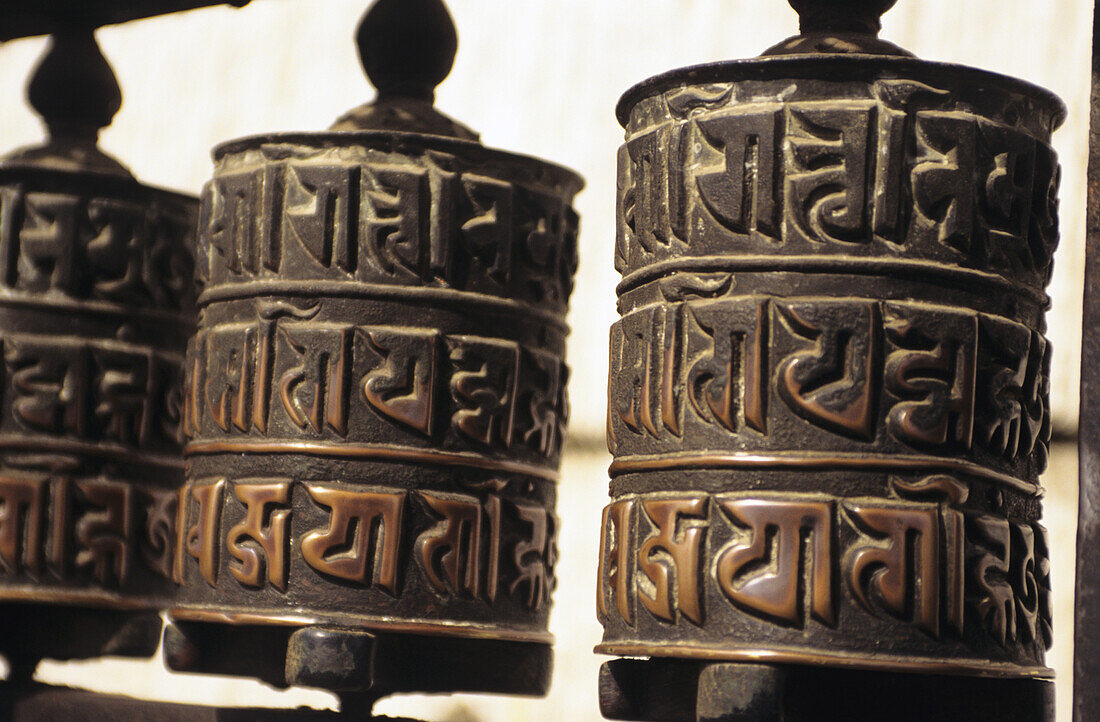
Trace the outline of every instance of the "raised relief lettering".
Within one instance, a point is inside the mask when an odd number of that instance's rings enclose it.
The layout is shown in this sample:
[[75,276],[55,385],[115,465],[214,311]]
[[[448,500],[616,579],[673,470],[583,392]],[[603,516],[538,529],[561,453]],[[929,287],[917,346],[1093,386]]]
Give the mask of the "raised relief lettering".
[[83,199],[67,195],[33,192],[24,197],[24,223],[20,233],[21,268],[26,268],[27,273],[20,273],[20,286],[33,293],[45,293],[51,290],[57,290],[69,295],[81,295],[85,291],[86,271],[83,255],[85,246],[83,242],[88,230]]
[[310,255],[317,264],[326,269],[335,267],[349,275],[356,271],[358,260],[359,195],[359,170],[358,166],[298,164],[288,165],[286,175],[283,237],[293,240]]
[[[662,381],[661,347],[664,309],[646,309],[626,316],[612,327],[612,350],[611,383],[619,392],[609,399],[614,416],[631,432],[638,435],[647,433],[656,438],[660,433],[657,426],[659,419],[659,391]],[[678,415],[674,417],[670,414],[674,426],[678,426]],[[667,349],[670,355],[678,349]]]
[[980,441],[992,451],[1010,459],[1017,458],[1021,446],[1026,447],[1024,396],[1028,378],[1028,364],[1033,332],[1021,325],[994,317],[982,316],[979,325],[979,346],[981,353],[977,387],[983,390],[979,398],[977,429]]
[[142,505],[144,509],[144,537],[139,547],[141,557],[148,568],[167,579],[172,579],[172,564],[176,534],[175,521],[177,514],[178,492],[145,489],[141,493]]
[[993,515],[973,513],[967,515],[968,565],[973,578],[970,587],[976,591],[971,596],[978,613],[989,631],[1000,644],[1005,645],[1017,637],[1017,615],[1015,595],[1009,577],[1011,566],[1011,526],[1007,519]]
[[367,224],[367,251],[371,257],[371,264],[389,277],[401,282],[418,281],[428,276],[427,269],[430,258],[429,227],[431,199],[427,170],[409,166],[377,166],[370,169],[376,181],[366,195],[370,202],[371,219]]
[[983,203],[979,204],[983,229],[987,232],[988,242],[974,247],[977,257],[974,262],[980,266],[987,266],[1019,273],[1030,259],[1027,241],[1031,220],[1034,195],[1036,143],[1032,137],[1011,128],[982,120],[978,122],[981,166],[979,170],[978,186]]
[[915,129],[917,156],[911,174],[914,211],[909,227],[908,243],[927,246],[931,242],[954,249],[965,256],[971,252],[974,237],[976,188],[976,126],[972,116],[962,113],[920,111],[916,114]]
[[406,494],[402,492],[353,491],[316,484],[307,484],[306,488],[314,502],[331,510],[328,529],[311,531],[301,538],[301,551],[306,563],[320,573],[370,586],[376,586],[396,598],[399,591],[400,554]]
[[777,367],[777,376],[780,396],[795,413],[809,422],[829,430],[864,440],[872,440],[875,430],[878,378],[881,361],[881,312],[876,302],[776,302],[780,317],[791,337],[802,341],[802,349],[789,354]]
[[80,437],[88,436],[90,412],[89,405],[90,361],[85,347],[70,340],[13,336],[5,339],[4,354],[13,394],[12,410],[18,422],[26,428],[35,431],[70,434]]
[[24,571],[38,573],[41,569],[47,482],[43,479],[24,479],[7,476],[0,478],[0,562],[5,573],[14,575]]
[[826,624],[835,625],[836,615],[833,597],[833,508],[830,502],[735,498],[719,499],[719,503],[737,529],[748,530],[748,538],[734,541],[717,553],[715,572],[720,589],[731,601],[752,613],[793,625],[803,625],[806,606],[813,617]]
[[[415,553],[428,582],[435,591],[443,595],[456,595],[477,598],[482,595],[482,556],[483,552],[482,509],[480,502],[475,498],[452,499],[422,492],[418,495],[439,520],[434,526],[421,534],[415,543]],[[491,580],[490,588],[495,589],[495,580]]]
[[328,324],[290,322],[281,325],[282,337],[286,344],[279,349],[285,349],[295,356],[299,363],[288,368],[281,376],[278,389],[283,409],[293,424],[300,429],[320,433],[330,429],[343,437],[348,431],[349,406],[352,384],[351,378],[353,327]]
[[439,336],[436,331],[390,327],[362,327],[356,330],[364,337],[370,349],[382,361],[362,377],[361,390],[371,407],[386,418],[394,420],[430,437],[434,428],[436,390],[438,385],[439,363]]
[[87,215],[90,226],[85,252],[88,265],[87,274],[93,279],[91,295],[123,303],[143,303],[146,299],[146,287],[143,281],[143,247],[147,241],[144,225],[147,209],[142,205],[111,199],[90,199],[87,208]]
[[450,380],[450,390],[456,409],[452,418],[452,427],[459,435],[486,446],[510,447],[515,426],[517,387],[519,373],[520,347],[513,342],[464,336],[448,336],[447,341],[450,359],[455,368]]
[[468,220],[462,223],[460,237],[469,263],[463,275],[465,282],[461,286],[468,287],[470,277],[483,274],[499,289],[508,290],[512,275],[515,190],[511,184],[487,177],[468,174],[462,178],[462,186],[471,209]]
[[685,617],[698,625],[703,624],[703,607],[700,575],[702,546],[706,530],[707,498],[644,500],[641,505],[654,530],[639,547],[637,556],[639,592],[639,601],[657,618],[675,624],[677,609]]
[[529,526],[531,531],[529,539],[522,539],[515,544],[513,559],[518,574],[509,587],[509,593],[514,595],[520,588],[526,586],[527,592],[521,597],[527,609],[536,609],[549,605],[553,586],[553,534],[554,530],[553,515],[541,506],[516,503],[514,508],[520,520]]
[[146,444],[151,440],[156,424],[156,416],[160,410],[154,405],[157,393],[157,357],[151,349],[140,354],[113,348],[92,348],[92,356],[99,371],[94,382],[97,402],[93,411],[105,436],[125,444]]
[[702,137],[710,147],[721,154],[721,162],[695,170],[695,182],[703,205],[714,220],[733,233],[740,234],[756,233],[772,241],[779,238],[777,173],[777,152],[781,130],[781,111],[775,109],[747,110],[710,116],[697,121]]
[[[181,584],[184,580],[184,563],[188,555],[197,560],[202,578],[212,587],[216,585],[219,560],[220,523],[225,479],[212,483],[190,484],[181,489],[178,510],[177,530],[180,536],[177,545],[176,579]],[[192,499],[196,502],[197,508],[193,518],[190,512]]]
[[564,443],[565,421],[563,414],[562,402],[565,391],[565,367],[558,355],[532,349],[524,349],[521,365],[522,371],[517,410],[520,419],[517,423],[518,430],[522,432],[522,441],[542,456],[555,459]]
[[270,483],[238,483],[233,486],[234,496],[245,508],[245,519],[230,529],[226,538],[226,549],[237,562],[229,565],[230,573],[243,585],[262,589],[266,581],[282,593],[287,589],[290,507],[290,482]]
[[819,243],[828,242],[868,243],[871,236],[867,217],[868,155],[870,108],[863,105],[844,107],[829,103],[797,103],[787,108],[787,131],[785,142],[787,173],[784,192],[784,238],[789,240],[798,236]]
[[872,614],[880,607],[896,617],[915,624],[934,637],[940,636],[942,583],[941,572],[943,560],[939,509],[923,507],[889,507],[860,502],[848,502],[844,504],[849,518],[862,536],[861,543],[849,548],[848,583],[859,604]]
[[893,350],[887,357],[885,368],[886,389],[902,400],[892,407],[887,418],[888,429],[897,438],[910,444],[939,446],[950,444],[969,450],[973,436],[975,399],[978,319],[975,314],[952,313],[945,310],[925,311],[897,304],[888,304],[886,308],[886,333]]
[[613,603],[623,621],[630,625],[634,624],[633,594],[634,586],[632,582],[634,575],[633,561],[634,519],[635,500],[629,499],[618,501],[604,508],[602,517],[599,568],[598,573],[599,583],[597,601],[598,612],[601,620],[609,620]]
[[1013,524],[1012,528],[1010,577],[1016,593],[1015,597],[1017,628],[1019,640],[1025,642],[1038,641],[1040,637],[1039,622],[1039,594],[1035,530],[1029,525]]
[[102,480],[78,481],[77,486],[88,506],[98,510],[85,512],[76,523],[75,535],[80,547],[75,559],[77,567],[89,567],[100,586],[125,585],[130,575],[133,553],[132,543],[133,509],[132,487],[127,484]]
[[[768,326],[769,304],[767,300],[741,299],[702,302],[687,304],[695,333],[689,332],[689,370],[687,374],[688,395],[692,406],[699,418],[709,423],[716,423],[730,431],[737,433],[740,423],[760,432],[767,432],[768,362]],[[675,384],[677,379],[666,374],[665,383]],[[696,352],[696,338],[703,341]]]

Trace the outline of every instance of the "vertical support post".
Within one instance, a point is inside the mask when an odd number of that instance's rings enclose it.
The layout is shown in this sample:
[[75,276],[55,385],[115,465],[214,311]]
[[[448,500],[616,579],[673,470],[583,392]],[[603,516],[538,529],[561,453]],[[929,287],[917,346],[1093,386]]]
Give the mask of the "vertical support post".
[[[1092,84],[1085,281],[1081,397],[1079,430],[1080,466],[1079,517],[1077,547],[1077,570],[1075,615],[1074,720],[1080,722],[1096,718],[1100,711],[1100,690],[1094,683],[1100,671],[1100,576],[1100,556],[1096,552],[1100,539],[1100,368],[1094,360],[1100,348],[1100,247],[1100,26],[1094,18],[1094,35],[1092,57]],[[1100,2],[1095,10],[1100,13]]]

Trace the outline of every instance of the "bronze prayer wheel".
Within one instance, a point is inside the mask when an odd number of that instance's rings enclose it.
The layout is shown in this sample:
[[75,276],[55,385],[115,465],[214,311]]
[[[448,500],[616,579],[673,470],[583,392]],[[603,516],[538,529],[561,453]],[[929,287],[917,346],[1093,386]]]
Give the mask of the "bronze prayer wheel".
[[[200,329],[189,348],[184,403],[188,484],[180,496],[176,572],[181,588],[168,647],[170,665],[177,669],[255,674],[282,683],[384,693],[401,689],[543,693],[548,682],[551,638],[547,630],[555,557],[555,487],[567,416],[564,318],[577,264],[577,217],[570,205],[583,180],[571,172],[542,161],[484,147],[473,133],[432,108],[433,88],[448,74],[456,46],[451,18],[438,0],[382,1],[367,14],[358,33],[364,65],[379,90],[378,100],[346,115],[329,132],[270,135],[233,141],[215,149],[216,173],[203,194],[198,257]],[[223,635],[273,640],[281,652],[269,671],[227,661]],[[360,652],[354,663],[332,673],[324,649],[350,638]]]
[[628,138],[619,155],[619,226],[615,255],[621,320],[612,328],[608,431],[612,503],[604,510],[598,606],[606,634],[598,650],[608,655],[990,677],[1048,679],[1043,653],[1051,644],[1049,538],[1041,524],[1040,485],[1051,429],[1048,394],[1051,345],[1043,335],[1057,225],[1058,164],[1049,139],[1065,115],[1059,99],[1025,82],[968,67],[923,61],[875,37],[879,15],[894,3],[791,2],[802,13],[803,33],[758,58],[675,70],[631,88],[617,109]]
[[0,443],[0,650],[28,672],[40,657],[66,658],[128,653],[152,655],[160,636],[159,610],[168,607],[175,587],[172,582],[175,500],[184,478],[179,435],[182,365],[186,344],[194,329],[193,261],[191,251],[198,204],[195,198],[146,186],[95,146],[98,133],[120,108],[121,93],[89,30],[67,30],[54,36],[29,85],[29,98],[44,120],[51,137],[45,145],[15,152],[0,161],[0,338],[3,360]]

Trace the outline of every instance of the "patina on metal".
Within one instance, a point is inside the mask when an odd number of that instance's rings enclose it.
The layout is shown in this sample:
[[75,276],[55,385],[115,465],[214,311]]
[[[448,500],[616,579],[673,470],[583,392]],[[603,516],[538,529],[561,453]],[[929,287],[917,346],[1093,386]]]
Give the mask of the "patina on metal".
[[577,217],[570,205],[583,180],[561,167],[481,146],[473,132],[433,108],[434,89],[452,67],[457,42],[452,20],[440,0],[381,0],[366,15],[357,34],[364,67],[378,90],[377,100],[346,115],[329,132],[268,135],[233,141],[215,149],[216,173],[203,194],[199,241],[200,330],[189,347],[184,408],[188,481],[178,506],[175,574],[181,588],[164,644],[171,669],[259,676],[274,684],[303,684],[375,697],[396,691],[477,691],[542,694],[548,686],[551,652],[547,623],[554,580],[556,483],[567,415],[564,319],[577,265]]
[[[802,33],[757,58],[676,70],[633,87],[618,106],[628,137],[619,157],[619,228],[615,253],[621,320],[612,328],[608,429],[612,503],[604,510],[597,609],[605,631],[600,653],[637,659],[605,664],[601,691],[604,714],[617,719],[986,719],[1009,703],[1035,720],[1051,715],[1051,685],[1043,654],[1052,642],[1048,535],[1041,525],[1039,474],[1046,465],[1051,428],[1048,398],[1050,346],[1043,334],[1057,227],[1058,163],[1049,142],[1065,111],[1054,95],[1021,81],[967,67],[922,61],[874,36],[891,1],[801,1]],[[993,678],[956,703],[928,693],[927,678],[912,674]],[[837,707],[828,692],[865,685],[891,689],[887,706]],[[654,713],[650,683],[678,690],[687,703]],[[804,709],[806,699],[827,700],[815,709]]]
[[179,429],[183,356],[195,323],[192,249],[198,199],[144,185],[96,146],[99,129],[108,125],[122,103],[118,86],[90,31],[69,30],[53,37],[29,84],[28,95],[50,133],[46,144],[14,152],[0,161],[0,335],[3,395],[0,404],[0,617],[0,651],[12,661],[17,675],[28,673],[39,659],[154,653],[160,634],[159,610],[167,607],[175,590],[172,578],[175,502],[184,480]]
[[1079,449],[1080,455],[1079,521],[1078,525],[1074,657],[1074,721],[1086,722],[1100,716],[1100,689],[1095,683],[1100,673],[1100,556],[1096,553],[1100,545],[1100,368],[1097,361],[1100,350],[1100,13],[1100,3],[1094,9],[1094,30],[1092,52],[1092,84],[1085,279]]

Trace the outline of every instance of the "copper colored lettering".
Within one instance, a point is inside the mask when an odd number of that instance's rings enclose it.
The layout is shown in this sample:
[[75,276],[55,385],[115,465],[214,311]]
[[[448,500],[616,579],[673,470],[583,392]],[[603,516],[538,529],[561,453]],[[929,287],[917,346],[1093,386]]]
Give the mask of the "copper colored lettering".
[[3,477],[0,480],[0,562],[7,573],[16,574],[23,570],[38,572],[41,566],[44,528],[43,517],[45,510],[46,481]]
[[481,594],[482,506],[476,499],[463,500],[443,498],[433,494],[421,492],[419,496],[439,520],[433,527],[422,534],[415,543],[415,550],[422,568],[432,588],[441,594],[455,594],[476,598]]
[[[719,503],[737,526],[747,528],[751,535],[747,544],[733,543],[717,553],[716,575],[720,588],[732,601],[753,611],[793,625],[802,623],[802,589],[808,589],[810,597],[809,610],[815,618],[827,624],[835,624],[836,618],[833,597],[833,537],[832,504],[823,502],[751,499],[720,499]],[[809,569],[809,578],[803,583],[804,567]]]
[[290,498],[290,482],[261,484],[239,483],[233,486],[235,496],[246,508],[245,520],[230,529],[226,539],[228,553],[238,561],[239,565],[230,564],[230,572],[241,584],[252,587],[264,586],[265,567],[267,582],[280,591],[285,592],[287,587],[287,559],[289,542],[288,529],[291,511],[288,505]]
[[315,502],[332,510],[328,528],[309,532],[302,537],[301,550],[306,563],[321,573],[371,586],[376,585],[393,596],[398,596],[398,574],[406,494],[402,493],[358,492],[307,483],[306,488]]
[[656,532],[647,538],[638,550],[637,561],[642,577],[655,590],[651,596],[644,588],[639,590],[640,601],[654,616],[669,622],[676,622],[675,609],[679,610],[685,617],[699,625],[703,624],[703,615],[700,574],[702,545],[706,529],[698,524],[689,525],[683,522],[705,522],[707,518],[707,498],[646,500],[641,503],[645,514],[656,527]]
[[618,613],[627,624],[633,625],[634,621],[632,598],[633,584],[632,550],[634,510],[635,500],[620,500],[606,507],[602,513],[597,605],[600,618],[607,620],[610,616],[611,605],[609,598],[613,596]]
[[77,487],[88,504],[101,510],[85,513],[75,525],[76,539],[82,547],[77,553],[75,561],[78,567],[91,567],[98,582],[105,586],[110,584],[125,585],[129,577],[133,554],[132,543],[133,511],[132,487],[127,484],[99,480],[78,482]]

